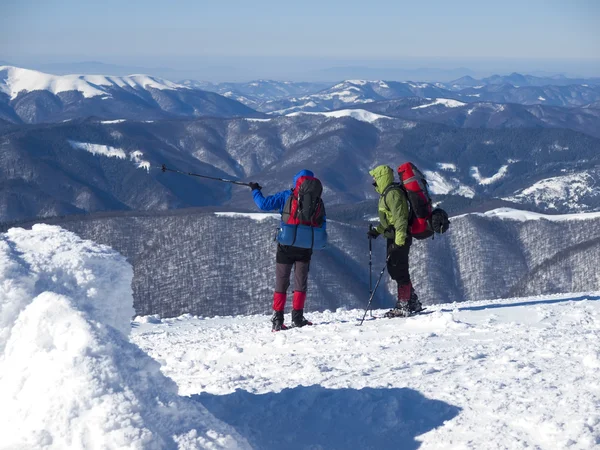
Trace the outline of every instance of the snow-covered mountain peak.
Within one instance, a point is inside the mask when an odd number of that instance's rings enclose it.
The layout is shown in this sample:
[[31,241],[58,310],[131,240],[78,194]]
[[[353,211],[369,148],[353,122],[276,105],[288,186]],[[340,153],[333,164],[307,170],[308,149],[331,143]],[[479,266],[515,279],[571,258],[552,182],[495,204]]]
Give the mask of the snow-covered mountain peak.
[[466,103],[451,99],[439,98],[436,99],[431,103],[426,104],[414,107],[411,109],[420,109],[429,107],[437,105],[441,105],[450,108],[460,107],[466,105]]
[[374,113],[361,109],[345,109],[343,110],[339,110],[328,112],[296,112],[286,115],[289,117],[293,117],[304,114],[311,115],[319,115],[327,117],[339,118],[346,117],[350,117],[360,121],[371,123],[381,119],[393,119],[390,117]]
[[0,66],[0,91],[6,94],[12,99],[16,98],[21,92],[48,91],[53,94],[71,91],[78,91],[86,98],[98,96],[110,96],[110,92],[106,89],[111,87],[124,88],[130,88],[138,90],[152,89],[165,90],[189,89],[189,87],[151,76],[142,74],[136,74],[122,77],[99,75],[54,75],[32,70],[9,66]]

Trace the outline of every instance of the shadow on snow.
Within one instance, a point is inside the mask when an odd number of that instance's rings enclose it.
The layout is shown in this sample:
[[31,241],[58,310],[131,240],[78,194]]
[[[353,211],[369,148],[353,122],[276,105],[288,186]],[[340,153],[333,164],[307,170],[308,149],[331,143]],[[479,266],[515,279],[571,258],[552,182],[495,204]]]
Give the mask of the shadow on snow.
[[285,389],[278,393],[255,394],[240,390],[228,395],[215,395],[204,393],[192,397],[204,405],[213,415],[232,426],[256,448],[261,449],[380,449],[411,450],[419,448],[421,443],[414,438],[441,426],[458,415],[462,408],[437,400],[428,399],[417,391],[407,388],[328,389],[318,385]]
[[[600,300],[600,296],[587,296],[583,295],[581,296],[557,299],[552,299],[529,301],[510,303],[499,303],[474,306],[458,307],[458,311],[477,311],[491,309],[538,305],[545,304],[550,304],[574,301],[583,301],[587,300],[594,301]],[[443,312],[452,312],[453,309],[444,308],[439,310]]]

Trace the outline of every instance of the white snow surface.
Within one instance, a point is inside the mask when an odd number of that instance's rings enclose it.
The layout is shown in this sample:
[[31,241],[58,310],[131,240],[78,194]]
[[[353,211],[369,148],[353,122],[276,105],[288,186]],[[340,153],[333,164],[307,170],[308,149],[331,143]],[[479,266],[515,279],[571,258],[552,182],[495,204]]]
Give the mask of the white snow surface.
[[431,193],[439,195],[449,194],[451,192],[457,187],[456,184],[449,181],[442,175],[437,172],[431,171],[422,171],[429,185]]
[[[448,179],[443,175],[438,172],[432,171],[423,171],[423,173],[428,182],[430,191],[433,194],[440,195],[451,194],[463,196],[468,198],[472,198],[475,196],[475,192],[471,187],[464,185],[458,178],[452,178]],[[454,164],[438,163],[438,165],[442,170],[451,171],[456,171],[456,167]]]
[[140,168],[144,169],[148,172],[149,172],[151,167],[151,163],[149,161],[143,160],[143,152],[142,152],[138,150],[130,153],[130,159],[136,163],[138,168]]
[[198,394],[201,402],[219,418],[235,427],[255,448],[266,449],[504,449],[592,449],[600,446],[600,293],[559,295],[430,306],[425,314],[406,319],[368,319],[357,327],[362,309],[306,314],[316,325],[272,334],[268,316],[201,318],[187,316],[151,323],[137,322],[132,338],[141,348],[162,361],[162,371],[177,383],[183,395]]
[[466,103],[451,99],[438,98],[432,103],[426,104],[411,108],[412,109],[421,109],[429,107],[436,105],[442,105],[446,107],[452,108],[459,107],[466,105]]
[[134,311],[131,284],[133,271],[126,259],[109,248],[86,241],[56,226],[34,225],[32,230],[13,228],[0,237],[0,449],[190,449],[249,448],[249,444],[229,426],[216,419],[198,401],[178,396],[177,385],[160,373],[160,365],[128,340]]
[[536,205],[542,205],[551,209],[558,209],[559,206],[565,205],[574,209],[582,209],[581,200],[588,196],[597,195],[600,191],[596,185],[595,176],[588,172],[579,172],[581,173],[569,174],[540,180],[529,187],[515,193],[515,195],[506,198],[506,200],[520,202],[529,202],[533,201]]
[[79,91],[85,98],[89,98],[102,95],[110,97],[110,92],[105,87],[130,88],[140,90],[149,88],[163,90],[190,89],[189,87],[158,78],[146,75],[131,75],[124,77],[97,75],[54,75],[32,70],[8,66],[0,66],[0,91],[10,96],[11,100],[17,97],[20,92],[29,92],[39,90],[45,90],[55,94],[70,91]]
[[438,167],[442,170],[454,172],[458,171],[457,170],[457,168],[455,164],[453,163],[437,163]]
[[480,173],[478,167],[475,166],[471,167],[470,172],[471,177],[475,179],[480,185],[489,185],[494,183],[498,181],[503,178],[506,174],[508,170],[508,165],[503,165],[493,176],[489,177],[483,177]]
[[342,118],[343,117],[350,117],[360,121],[371,123],[381,119],[387,119],[389,120],[394,118],[378,114],[373,113],[365,110],[359,109],[346,109],[344,110],[339,110],[327,112],[295,112],[287,115],[288,117],[292,117],[297,116],[303,114],[322,115],[326,117]]
[[216,216],[227,217],[234,217],[232,218],[240,217],[249,218],[258,222],[261,222],[273,218],[279,218],[281,214],[271,213],[250,213],[228,212],[216,212],[214,213]]
[[76,149],[84,150],[95,155],[102,155],[108,157],[115,157],[121,159],[125,159],[127,156],[124,150],[110,146],[99,144],[88,143],[73,141],[69,141],[72,147]]
[[[127,159],[128,156],[126,151],[120,148],[105,145],[73,141],[69,141],[70,145],[75,149],[84,150],[95,155],[100,155],[108,157],[114,157],[120,159]],[[136,150],[129,153],[129,159],[135,163],[137,168],[143,169],[149,171],[151,167],[151,163],[143,159],[143,152],[139,150]]]

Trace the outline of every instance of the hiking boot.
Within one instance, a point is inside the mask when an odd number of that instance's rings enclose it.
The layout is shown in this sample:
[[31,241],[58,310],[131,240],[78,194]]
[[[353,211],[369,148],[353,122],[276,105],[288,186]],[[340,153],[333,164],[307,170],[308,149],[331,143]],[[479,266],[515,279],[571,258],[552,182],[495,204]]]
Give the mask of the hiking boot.
[[293,309],[292,312],[292,326],[295,327],[302,327],[308,325],[312,325],[312,323],[303,316],[303,309]]
[[395,307],[387,312],[384,316],[388,318],[403,317],[407,317],[411,315],[411,311],[410,311],[408,301],[398,301]]
[[273,325],[272,326],[272,330],[273,332],[278,331],[285,330],[288,328],[284,323],[284,315],[283,311],[275,311],[271,320]]
[[418,297],[416,293],[412,287],[411,286],[410,300],[409,298],[408,306],[411,313],[417,313],[423,310],[423,308],[422,304],[418,299]]

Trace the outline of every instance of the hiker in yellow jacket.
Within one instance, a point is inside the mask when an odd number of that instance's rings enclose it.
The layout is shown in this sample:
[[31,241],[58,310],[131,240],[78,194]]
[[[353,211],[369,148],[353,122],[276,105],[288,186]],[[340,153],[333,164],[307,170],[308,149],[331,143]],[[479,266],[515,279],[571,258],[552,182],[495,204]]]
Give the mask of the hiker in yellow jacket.
[[385,314],[388,317],[405,317],[415,312],[422,310],[422,306],[412,286],[409,270],[409,255],[412,238],[408,232],[410,215],[408,199],[402,187],[394,181],[394,172],[389,166],[381,165],[368,172],[373,178],[376,191],[380,194],[378,208],[380,224],[368,232],[369,239],[375,239],[382,233],[387,240],[387,268],[391,278],[397,282],[398,290],[396,307]]

